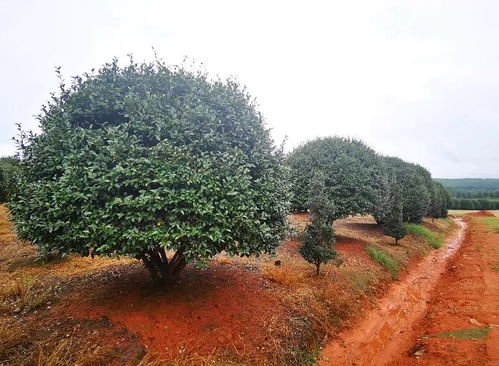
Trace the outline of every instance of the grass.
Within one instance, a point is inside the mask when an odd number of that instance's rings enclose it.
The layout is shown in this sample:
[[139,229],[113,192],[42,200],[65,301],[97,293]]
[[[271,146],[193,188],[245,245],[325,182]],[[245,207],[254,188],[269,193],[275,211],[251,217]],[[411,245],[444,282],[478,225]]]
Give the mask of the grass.
[[263,276],[269,280],[276,283],[283,285],[289,288],[296,288],[300,286],[303,282],[304,278],[306,274],[302,271],[297,270],[287,265],[283,265],[279,266],[269,266],[263,270]]
[[24,324],[20,320],[9,318],[0,318],[0,365],[3,365],[3,361],[9,358],[10,354],[15,353],[26,343],[27,335]]
[[493,232],[498,233],[499,233],[499,218],[497,217],[480,217],[481,221],[490,228]]
[[441,248],[444,243],[444,238],[434,233],[430,230],[421,225],[415,224],[409,224],[405,224],[408,232],[421,237],[425,239],[432,248],[437,249]]
[[29,311],[35,309],[48,301],[50,297],[50,293],[49,289],[39,286],[39,281],[36,277],[26,273],[22,273],[21,275],[11,282],[6,284],[0,288],[0,301],[13,300],[17,306],[21,309]]
[[429,335],[422,337],[423,338],[451,338],[465,340],[476,340],[485,339],[492,328],[489,326],[485,327],[475,328],[471,328],[460,330],[452,331]]
[[395,261],[383,250],[377,249],[373,246],[369,246],[366,250],[369,255],[377,262],[390,271],[392,278],[394,279],[398,278],[399,272],[399,268]]

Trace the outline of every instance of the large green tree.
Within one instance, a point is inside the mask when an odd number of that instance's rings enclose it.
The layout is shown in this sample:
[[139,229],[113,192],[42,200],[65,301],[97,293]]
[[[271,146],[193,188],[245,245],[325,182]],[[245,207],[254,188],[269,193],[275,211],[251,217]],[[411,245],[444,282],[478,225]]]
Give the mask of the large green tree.
[[401,189],[403,204],[403,222],[420,223],[429,210],[431,203],[431,194],[433,183],[430,173],[424,168],[416,164],[406,162],[401,159],[393,157],[385,157],[385,162],[389,170],[395,174],[396,179]]
[[97,71],[74,78],[69,87],[61,83],[60,94],[44,107],[39,117],[41,133],[35,137],[21,136],[19,142],[23,159],[20,186],[11,205],[19,237],[31,240],[44,250],[58,250],[61,254],[78,253],[85,255],[126,255],[142,260],[154,279],[168,281],[173,279],[188,262],[202,262],[222,251],[235,255],[249,255],[272,251],[278,244],[287,225],[288,191],[281,150],[275,148],[261,116],[247,92],[234,81],[210,80],[204,73],[186,71],[182,67],[170,68],[160,61],[138,64],[131,60],[127,66],[120,68],[117,59]]
[[310,183],[317,172],[322,173],[325,178],[325,194],[334,204],[335,211],[332,220],[343,218],[349,215],[370,213],[372,209],[374,191],[374,183],[378,169],[379,158],[375,152],[361,141],[353,139],[334,136],[330,137],[318,138],[303,144],[296,148],[287,158],[291,173],[292,195],[292,208],[296,210],[306,210],[310,208],[308,203]]

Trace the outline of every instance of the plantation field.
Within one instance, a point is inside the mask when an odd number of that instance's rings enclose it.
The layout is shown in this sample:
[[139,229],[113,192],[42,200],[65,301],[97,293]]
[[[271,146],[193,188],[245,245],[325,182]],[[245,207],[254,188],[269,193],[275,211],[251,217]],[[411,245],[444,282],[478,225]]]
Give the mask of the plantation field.
[[[374,306],[376,297],[384,293],[392,281],[398,278],[423,255],[435,251],[426,237],[413,231],[395,246],[393,238],[384,235],[371,217],[353,217],[335,222],[337,241],[336,247],[343,262],[339,267],[331,263],[324,265],[320,276],[316,277],[314,267],[302,259],[298,251],[301,233],[309,218],[304,214],[290,215],[290,221],[296,233],[282,244],[275,255],[245,258],[217,255],[204,270],[188,266],[176,284],[167,289],[159,289],[153,286],[148,273],[138,261],[126,259],[87,258],[72,256],[61,259],[38,258],[31,243],[18,241],[9,222],[6,206],[0,206],[0,364],[25,365],[246,365],[313,365],[320,353],[320,348],[344,328],[352,326],[356,317]],[[420,227],[443,240],[457,229],[451,220],[438,219],[433,222],[426,219]]]

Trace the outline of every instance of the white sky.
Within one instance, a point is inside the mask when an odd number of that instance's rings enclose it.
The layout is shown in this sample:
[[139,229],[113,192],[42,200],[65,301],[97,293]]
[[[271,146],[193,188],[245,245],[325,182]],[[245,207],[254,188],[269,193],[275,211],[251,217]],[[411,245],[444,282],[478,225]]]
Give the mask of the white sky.
[[14,122],[22,122],[25,128],[37,130],[33,116],[58,86],[53,67],[60,65],[66,78],[100,66],[115,56],[125,59],[126,54],[133,53],[138,61],[153,59],[152,47],[170,64],[180,63],[185,56],[194,59],[213,75],[234,76],[256,97],[277,142],[288,136],[287,149],[291,149],[302,141],[318,136],[338,134],[362,139],[380,153],[397,156],[427,167],[435,177],[499,177],[499,2],[474,0],[354,1],[173,1],[75,0],[57,1],[0,0],[0,155],[12,154],[16,149],[10,138],[16,134]]

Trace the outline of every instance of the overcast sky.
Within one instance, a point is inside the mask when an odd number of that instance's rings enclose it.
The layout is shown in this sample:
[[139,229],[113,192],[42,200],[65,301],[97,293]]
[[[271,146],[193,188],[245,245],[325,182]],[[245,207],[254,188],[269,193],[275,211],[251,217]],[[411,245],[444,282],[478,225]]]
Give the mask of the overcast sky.
[[235,76],[255,96],[277,143],[287,136],[287,150],[315,136],[340,135],[360,138],[380,153],[397,156],[427,167],[434,177],[499,177],[499,1],[491,0],[338,1],[134,1],[114,0],[56,1],[0,0],[0,155],[13,154],[16,148],[10,139],[16,133],[14,123],[21,121],[26,129],[37,129],[33,116],[58,86],[53,67],[62,66],[63,73],[67,78],[100,66],[115,56],[125,59],[126,54],[133,53],[138,61],[153,59],[152,46],[168,64],[178,64],[186,56],[200,62],[212,75]]

